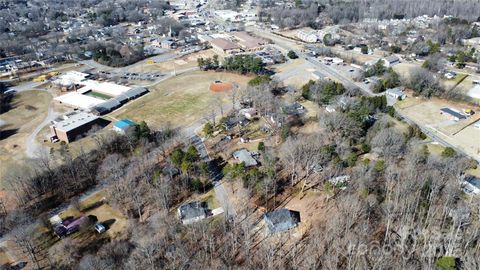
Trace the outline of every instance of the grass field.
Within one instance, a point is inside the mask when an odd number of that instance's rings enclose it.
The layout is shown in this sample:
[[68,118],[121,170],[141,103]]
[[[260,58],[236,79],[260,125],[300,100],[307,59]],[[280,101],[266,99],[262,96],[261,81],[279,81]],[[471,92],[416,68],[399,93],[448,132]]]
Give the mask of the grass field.
[[[28,91],[17,94],[12,101],[12,109],[0,115],[1,128],[0,149],[1,153],[0,158],[0,175],[3,176],[12,168],[20,168],[24,163],[25,157],[25,141],[28,136],[45,117],[47,114],[48,106],[52,97],[48,92],[40,91]],[[0,187],[3,184],[0,180]]]
[[476,115],[460,121],[455,121],[450,117],[444,114],[440,114],[440,108],[452,108],[462,112],[465,108],[470,108],[477,112],[480,109],[466,104],[440,99],[433,99],[427,100],[423,99],[407,98],[406,100],[401,102],[399,106],[394,106],[408,117],[412,119],[417,125],[422,126],[433,132],[437,136],[454,146],[460,148],[469,155],[476,158],[480,158],[480,146],[476,138],[480,138],[480,129],[474,127],[469,125],[476,119]]
[[97,98],[104,100],[108,100],[112,98],[111,96],[97,92],[93,91],[89,91],[83,94],[85,95]]
[[174,127],[181,127],[188,126],[207,115],[214,109],[219,115],[219,103],[221,103],[225,111],[231,102],[227,93],[212,93],[209,89],[210,84],[216,80],[236,83],[241,88],[245,88],[251,77],[236,74],[219,72],[206,72],[198,71],[193,73],[184,74],[174,77],[162,82],[155,86],[150,88],[150,93],[143,97],[128,104],[112,114],[112,116],[118,119],[131,119],[138,122],[145,121],[150,125],[154,127],[159,127],[166,124],[170,124]]
[[174,60],[166,61],[167,62],[148,64],[146,63],[129,68],[129,72],[145,73],[158,72],[164,73],[173,72],[174,69],[179,70],[198,66],[197,59],[201,57],[204,58],[212,57],[216,53],[212,50],[205,50],[199,52],[187,55]]

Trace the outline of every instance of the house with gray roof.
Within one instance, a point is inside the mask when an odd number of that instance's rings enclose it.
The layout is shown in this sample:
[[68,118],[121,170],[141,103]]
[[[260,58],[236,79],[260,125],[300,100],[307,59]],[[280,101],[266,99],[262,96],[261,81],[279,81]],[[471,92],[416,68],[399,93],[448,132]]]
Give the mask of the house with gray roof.
[[182,224],[190,224],[201,220],[204,219],[210,215],[210,211],[206,202],[201,202],[196,201],[181,205],[178,209],[178,214],[180,221],[181,219]]
[[272,234],[286,231],[295,227],[300,223],[300,212],[290,210],[285,208],[282,208],[269,212],[264,215],[264,220],[267,226],[268,232],[270,234]]
[[476,195],[480,195],[480,178],[471,175],[467,175],[466,177],[465,175],[461,184],[464,192],[468,194]]
[[242,163],[242,161],[245,165],[245,167],[248,167],[255,166],[259,163],[257,161],[253,156],[253,154],[249,151],[245,149],[241,149],[239,150],[238,150],[233,153],[233,157],[239,162]]
[[401,88],[397,87],[395,88],[391,88],[386,90],[386,95],[390,96],[396,99],[402,100],[406,98],[406,96],[405,92],[403,92]]

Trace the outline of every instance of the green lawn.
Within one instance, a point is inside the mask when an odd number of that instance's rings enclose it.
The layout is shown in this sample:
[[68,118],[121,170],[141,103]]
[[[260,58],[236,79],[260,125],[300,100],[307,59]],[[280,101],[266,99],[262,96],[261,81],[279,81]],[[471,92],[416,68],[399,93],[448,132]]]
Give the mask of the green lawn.
[[228,94],[222,93],[215,93],[209,90],[210,84],[217,80],[237,83],[241,88],[246,87],[247,82],[252,78],[236,74],[220,72],[206,72],[198,71],[177,76],[164,81],[153,87],[149,88],[150,93],[142,97],[127,104],[120,109],[114,112],[112,116],[119,119],[131,119],[138,122],[145,121],[150,125],[158,127],[169,123],[174,127],[183,127],[188,126],[210,113],[213,108],[216,112],[217,116],[219,115],[219,103],[223,104],[224,110],[231,102]]
[[104,100],[108,100],[112,98],[111,96],[97,92],[93,91],[89,91],[83,94],[85,95],[97,98]]

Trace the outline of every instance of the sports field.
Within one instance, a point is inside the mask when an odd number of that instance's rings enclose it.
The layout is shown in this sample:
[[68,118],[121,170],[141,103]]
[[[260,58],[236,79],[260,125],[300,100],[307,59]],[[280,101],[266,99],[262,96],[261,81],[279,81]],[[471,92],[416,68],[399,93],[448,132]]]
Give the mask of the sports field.
[[108,100],[112,98],[111,96],[94,91],[89,91],[82,94],[84,94],[85,95],[97,98],[104,100]]
[[225,114],[231,106],[231,99],[228,92],[224,93],[216,93],[210,90],[210,85],[216,81],[229,82],[233,83],[240,90],[246,86],[251,77],[232,73],[195,71],[197,72],[187,73],[169,79],[160,83],[153,87],[149,88],[150,93],[140,98],[129,103],[110,115],[118,119],[131,119],[138,122],[145,121],[150,125],[154,127],[159,127],[169,124],[174,127],[183,127],[188,126],[199,120],[203,119],[213,111],[218,116],[223,108]]

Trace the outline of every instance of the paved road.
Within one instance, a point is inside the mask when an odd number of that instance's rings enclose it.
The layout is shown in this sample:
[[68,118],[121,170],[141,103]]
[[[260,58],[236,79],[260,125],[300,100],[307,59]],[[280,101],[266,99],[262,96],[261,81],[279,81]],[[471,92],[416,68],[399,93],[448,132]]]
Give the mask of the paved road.
[[358,88],[367,95],[370,96],[374,95],[368,88],[357,84],[350,79],[339,72],[333,68],[324,64],[314,57],[310,57],[302,52],[302,47],[296,42],[284,37],[279,36],[267,31],[256,28],[249,28],[249,30],[260,36],[262,36],[271,40],[276,43],[276,45],[284,49],[285,51],[290,50],[294,50],[300,58],[304,59],[310,63],[322,73],[342,83],[346,87],[354,89],[354,88]]
[[[356,87],[362,91],[365,95],[370,96],[376,95],[366,88],[356,84],[349,78],[343,75],[338,72],[333,68],[325,65],[314,58],[310,57],[299,51],[297,54],[301,57],[305,58],[309,62],[315,65],[319,70],[321,72],[343,83],[345,86]],[[249,30],[260,36],[268,38],[275,42],[278,46],[282,47],[287,50],[288,50],[300,47],[295,42],[286,38],[279,36],[267,31],[256,28],[249,28]],[[476,160],[480,163],[480,159],[476,156],[472,156],[467,153],[461,149],[449,143],[443,139],[434,131],[424,126],[418,125],[422,131],[428,136],[434,140],[438,142],[444,146],[453,148],[458,152],[470,157]],[[398,115],[403,118],[404,121],[410,124],[416,124],[415,121],[399,111],[396,111]]]
[[210,178],[214,187],[215,194],[217,199],[223,208],[225,213],[228,217],[232,217],[236,216],[236,212],[232,205],[230,201],[227,193],[221,180],[223,178],[223,174],[220,169],[210,157],[202,139],[198,135],[194,135],[190,137],[190,142],[195,146],[199,153],[202,160],[208,163],[209,169]]

